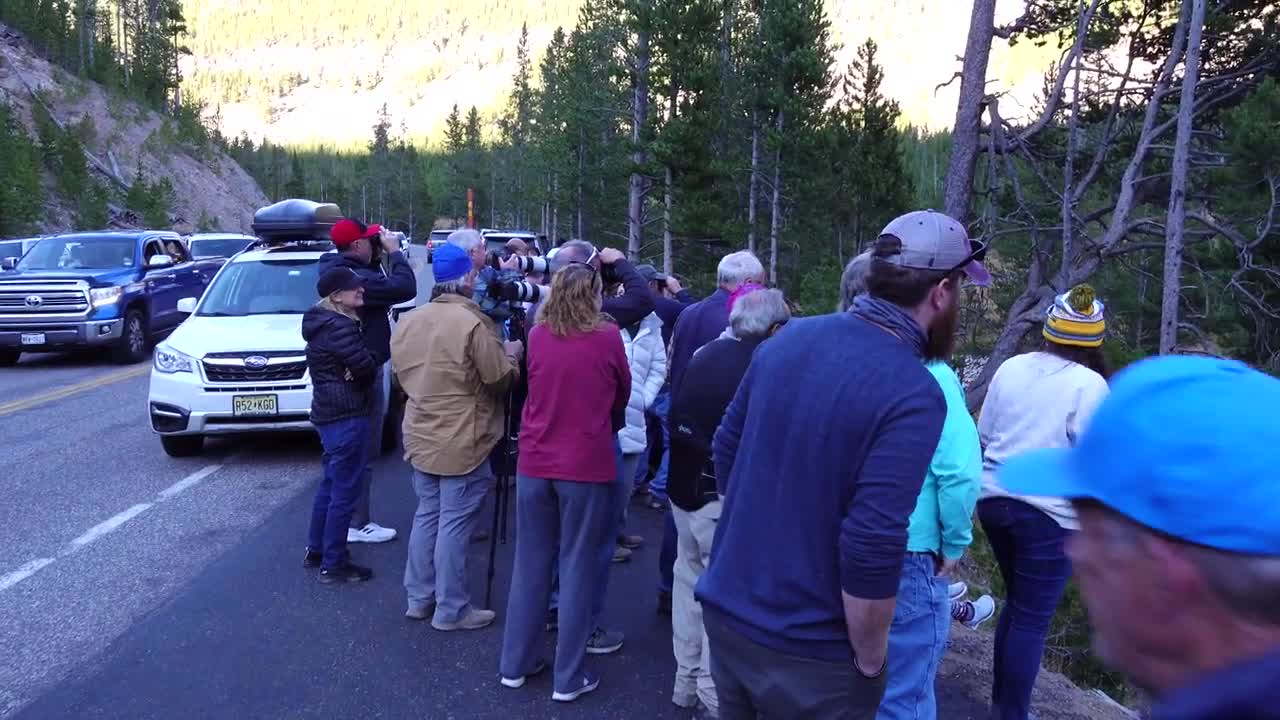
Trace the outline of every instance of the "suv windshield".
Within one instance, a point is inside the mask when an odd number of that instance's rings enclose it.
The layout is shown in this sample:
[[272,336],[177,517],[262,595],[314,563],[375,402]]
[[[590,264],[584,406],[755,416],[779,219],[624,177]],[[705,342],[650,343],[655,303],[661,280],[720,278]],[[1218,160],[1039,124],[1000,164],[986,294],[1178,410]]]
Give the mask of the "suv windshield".
[[318,278],[318,258],[303,259],[292,258],[235,262],[226,266],[206,292],[196,315],[203,316],[229,317],[276,314],[302,314],[317,302],[316,285]]
[[221,257],[231,257],[248,247],[254,240],[250,238],[232,237],[234,238],[193,238],[190,242],[189,249],[193,258],[198,259]]
[[22,259],[16,267],[20,270],[108,269],[135,267],[137,240],[131,237],[100,236],[47,237],[39,241]]

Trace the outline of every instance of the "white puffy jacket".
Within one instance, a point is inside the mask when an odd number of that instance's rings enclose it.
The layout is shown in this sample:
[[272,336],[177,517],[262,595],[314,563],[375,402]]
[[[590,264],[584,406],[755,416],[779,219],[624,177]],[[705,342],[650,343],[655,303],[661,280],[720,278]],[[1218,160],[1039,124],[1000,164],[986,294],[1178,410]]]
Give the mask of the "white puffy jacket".
[[643,452],[647,445],[645,412],[653,405],[666,379],[667,367],[667,357],[661,333],[662,323],[656,313],[652,313],[642,320],[635,337],[631,338],[626,330],[620,330],[632,376],[632,390],[625,416],[627,425],[618,433],[623,454],[633,454]]

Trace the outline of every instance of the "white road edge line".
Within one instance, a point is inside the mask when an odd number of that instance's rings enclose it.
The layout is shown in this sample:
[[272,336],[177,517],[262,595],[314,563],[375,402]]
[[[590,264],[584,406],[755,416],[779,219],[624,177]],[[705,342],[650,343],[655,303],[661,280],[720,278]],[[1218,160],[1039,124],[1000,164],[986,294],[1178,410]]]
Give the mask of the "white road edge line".
[[6,574],[0,577],[0,591],[3,591],[29,577],[44,567],[54,562],[55,558],[38,558],[27,563],[16,570]]
[[158,501],[163,501],[168,500],[180,494],[200,482],[207,477],[223,467],[221,464],[216,464],[207,466],[172,485],[159,493]]
[[[58,554],[64,558],[117,529],[129,521],[157,504],[174,498],[202,481],[229,463],[234,456],[223,463],[206,466],[161,491],[154,502],[137,504],[100,523],[73,540]],[[55,562],[56,558],[39,558],[28,562],[17,569],[4,575],[0,575],[0,591],[3,591],[30,577],[43,568]]]
[[70,542],[63,554],[69,554],[108,534],[151,507],[155,503],[141,503],[131,507],[93,527],[80,536]]

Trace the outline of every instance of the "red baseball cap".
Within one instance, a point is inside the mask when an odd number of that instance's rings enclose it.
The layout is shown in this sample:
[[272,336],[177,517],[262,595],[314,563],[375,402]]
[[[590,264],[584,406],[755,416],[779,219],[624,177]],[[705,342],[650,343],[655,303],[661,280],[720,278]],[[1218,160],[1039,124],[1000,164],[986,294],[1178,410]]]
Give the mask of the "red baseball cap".
[[350,218],[342,218],[331,227],[331,237],[336,247],[343,250],[359,239],[366,239],[378,236],[382,229],[380,225],[376,224],[367,225],[357,220]]

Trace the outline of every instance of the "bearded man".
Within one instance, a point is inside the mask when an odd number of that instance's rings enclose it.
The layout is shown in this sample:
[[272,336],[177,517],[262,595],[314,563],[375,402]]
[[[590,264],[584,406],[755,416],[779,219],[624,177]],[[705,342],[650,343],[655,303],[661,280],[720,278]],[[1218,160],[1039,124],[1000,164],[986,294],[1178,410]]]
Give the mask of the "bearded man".
[[941,213],[920,210],[895,219],[882,232],[872,251],[867,294],[856,298],[849,312],[797,320],[758,350],[713,440],[713,457],[724,500],[708,568],[698,584],[721,719],[758,717],[874,718],[884,692],[888,637],[906,551],[908,525],[948,412],[943,393],[924,363],[948,358],[954,348],[962,278],[989,278],[979,262],[986,249],[970,241],[961,223]]

